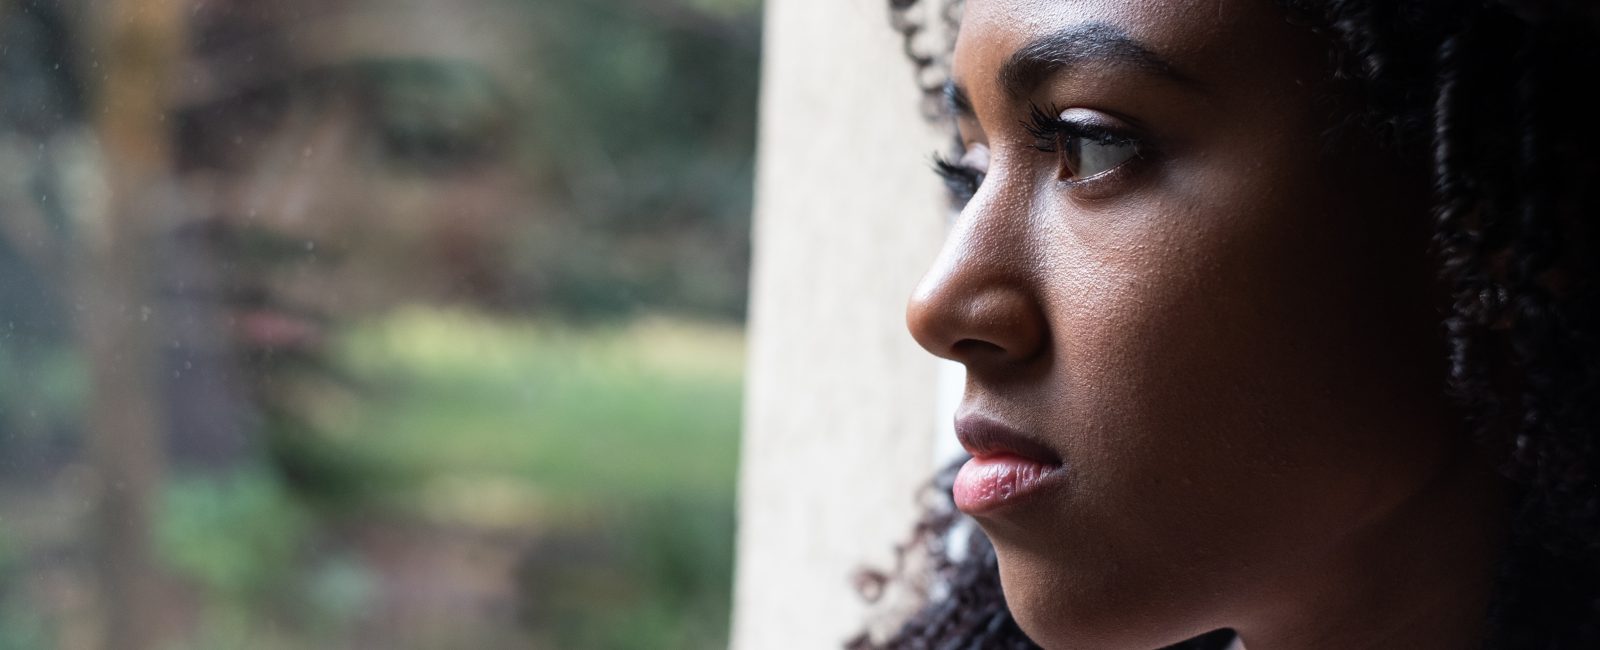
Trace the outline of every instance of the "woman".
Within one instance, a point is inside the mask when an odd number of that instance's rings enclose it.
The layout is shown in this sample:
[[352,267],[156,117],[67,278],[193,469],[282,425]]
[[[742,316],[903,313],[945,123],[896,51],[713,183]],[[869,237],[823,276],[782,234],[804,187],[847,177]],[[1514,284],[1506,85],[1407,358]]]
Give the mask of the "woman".
[[[1600,648],[1600,488],[1596,484],[1596,240],[1592,229],[1598,129],[1567,86],[1596,80],[1599,10],[1577,2],[1327,0],[1196,2],[973,0],[965,4],[945,92],[960,150],[937,164],[963,207],[940,257],[910,301],[907,323],[920,345],[968,369],[956,431],[972,458],[942,484],[982,530],[965,540],[952,512],[931,512],[918,535],[940,578],[936,598],[888,640],[855,642],[862,648],[1307,648]],[[915,0],[891,2],[903,20]]]

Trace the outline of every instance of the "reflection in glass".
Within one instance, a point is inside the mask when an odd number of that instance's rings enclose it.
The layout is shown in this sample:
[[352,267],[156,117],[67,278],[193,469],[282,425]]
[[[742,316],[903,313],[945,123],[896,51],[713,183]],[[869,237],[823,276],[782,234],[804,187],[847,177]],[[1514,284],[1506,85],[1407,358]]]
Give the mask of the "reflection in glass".
[[116,0],[101,6],[29,0],[0,4],[0,272],[0,648],[144,648],[718,647],[726,641],[755,85],[758,7],[750,0],[470,0],[465,2]]

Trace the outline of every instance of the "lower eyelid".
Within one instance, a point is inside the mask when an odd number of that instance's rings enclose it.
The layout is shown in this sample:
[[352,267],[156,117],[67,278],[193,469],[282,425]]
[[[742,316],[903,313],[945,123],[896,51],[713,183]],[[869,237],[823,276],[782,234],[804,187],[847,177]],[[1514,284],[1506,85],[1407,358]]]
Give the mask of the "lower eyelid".
[[1075,200],[1088,201],[1101,201],[1132,191],[1132,184],[1139,180],[1138,177],[1148,172],[1144,167],[1153,162],[1137,151],[1134,156],[1110,169],[1082,179],[1059,179],[1067,193]]
[[981,143],[975,143],[967,146],[957,163],[980,174],[987,173],[990,161],[989,147]]

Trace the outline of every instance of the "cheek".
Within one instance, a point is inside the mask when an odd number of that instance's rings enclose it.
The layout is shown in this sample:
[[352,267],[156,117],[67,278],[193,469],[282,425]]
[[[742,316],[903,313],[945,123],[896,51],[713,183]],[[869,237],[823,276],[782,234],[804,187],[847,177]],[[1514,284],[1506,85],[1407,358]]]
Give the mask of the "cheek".
[[1072,510],[1093,523],[1081,529],[1110,553],[1131,554],[1124,567],[1180,566],[1235,582],[1274,559],[1288,562],[1358,528],[1411,493],[1447,457],[1449,418],[1437,388],[1440,352],[1431,335],[1423,241],[1392,225],[1423,214],[1385,200],[1357,201],[1288,172],[1203,195],[1151,206],[1118,224],[1098,229],[1101,238],[1061,234],[1050,247],[1057,273],[1049,290],[1056,359],[1053,380],[1059,400],[1056,435],[1074,468]]

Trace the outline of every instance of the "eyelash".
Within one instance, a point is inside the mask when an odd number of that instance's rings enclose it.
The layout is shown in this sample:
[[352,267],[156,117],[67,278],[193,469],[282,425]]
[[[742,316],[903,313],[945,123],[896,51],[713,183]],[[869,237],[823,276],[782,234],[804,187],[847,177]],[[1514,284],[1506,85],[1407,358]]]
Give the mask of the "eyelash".
[[[1141,157],[1141,143],[1138,139],[1090,124],[1060,119],[1062,111],[1053,106],[1048,111],[1035,104],[1030,107],[1029,119],[1022,122],[1025,130],[1036,139],[1032,147],[1042,152],[1060,154],[1065,149],[1064,143],[1067,138],[1076,138],[1102,145],[1134,145],[1136,157]],[[985,177],[985,173],[936,152],[933,158],[934,170],[942,179],[956,207],[962,207],[973,198]],[[1064,159],[1059,161],[1058,175],[1066,182],[1080,183],[1112,171],[1108,170],[1083,179],[1073,179],[1067,172],[1069,167]]]
[[[1034,148],[1042,152],[1061,154],[1065,149],[1065,139],[1073,138],[1111,146],[1131,145],[1135,147],[1134,156],[1139,157],[1140,140],[1096,125],[1059,118],[1063,111],[1053,105],[1047,110],[1033,103],[1030,107],[1029,118],[1022,123],[1024,127],[1035,139]],[[1081,182],[1110,171],[1098,173],[1083,179],[1071,178],[1066,160],[1062,158],[1059,162],[1059,175],[1064,181]]]
[[958,207],[963,206],[973,198],[984,179],[985,174],[977,169],[952,161],[944,155],[936,153],[933,160],[934,170],[942,179],[951,197],[952,203]]

